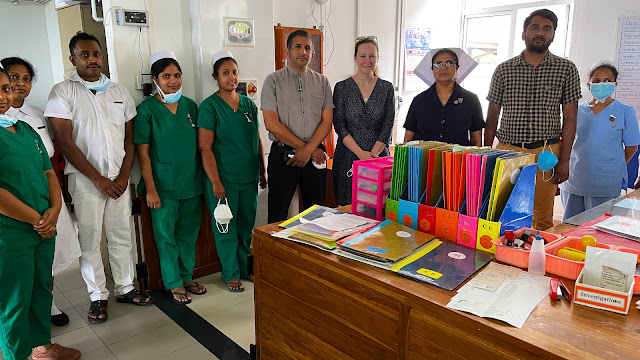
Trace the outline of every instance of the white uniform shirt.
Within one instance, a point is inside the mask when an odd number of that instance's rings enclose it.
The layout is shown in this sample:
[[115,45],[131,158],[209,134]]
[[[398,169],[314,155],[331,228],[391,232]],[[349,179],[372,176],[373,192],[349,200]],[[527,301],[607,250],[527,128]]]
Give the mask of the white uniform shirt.
[[[53,117],[72,120],[72,139],[93,167],[103,176],[114,179],[118,176],[125,154],[124,146],[125,128],[125,123],[133,119],[137,113],[134,101],[129,92],[121,85],[111,82],[106,91],[97,91],[95,95],[82,83],[79,75],[75,71],[69,79],[57,84],[52,89],[44,113],[45,117]],[[65,173],[70,174],[79,172],[68,160]]]
[[27,123],[39,134],[42,139],[44,145],[50,158],[54,155],[54,148],[48,122],[45,118],[42,110],[36,107],[23,103],[23,106],[17,109],[12,107],[7,111],[7,115],[11,116]]

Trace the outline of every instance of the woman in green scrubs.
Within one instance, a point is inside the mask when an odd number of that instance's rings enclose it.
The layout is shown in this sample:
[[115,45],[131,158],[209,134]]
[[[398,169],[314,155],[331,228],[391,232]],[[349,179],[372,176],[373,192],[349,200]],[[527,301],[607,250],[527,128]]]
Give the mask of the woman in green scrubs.
[[236,92],[239,77],[237,64],[230,52],[223,50],[215,54],[212,59],[213,77],[217,82],[219,90],[201,103],[198,127],[198,143],[206,175],[204,183],[205,198],[214,224],[216,221],[214,212],[219,200],[227,199],[233,217],[229,223],[227,232],[221,232],[217,225],[213,227],[216,249],[222,265],[222,278],[231,292],[240,292],[245,290],[239,278],[248,278],[249,271],[247,261],[256,214],[258,193],[258,182],[263,190],[267,186],[263,148],[259,133],[258,109],[252,100]]
[[162,277],[165,288],[170,290],[174,302],[178,304],[187,304],[191,302],[191,294],[201,295],[206,293],[206,287],[192,280],[196,253],[195,248],[201,222],[202,200],[202,176],[200,156],[197,150],[197,128],[198,110],[194,101],[182,95],[182,70],[171,51],[155,52],[151,57],[151,72],[157,91],[155,95],[147,99],[138,106],[134,126],[134,141],[137,145],[138,155],[143,178],[141,186],[146,193],[146,201],[151,213],[152,225],[160,259]]
[[5,360],[25,360],[31,355],[33,359],[77,359],[81,356],[78,350],[66,348],[56,344],[51,345],[50,314],[52,299],[52,279],[51,274],[57,218],[61,208],[61,194],[58,181],[41,138],[31,126],[5,114],[12,104],[13,96],[8,73],[0,67],[0,287],[0,347]]

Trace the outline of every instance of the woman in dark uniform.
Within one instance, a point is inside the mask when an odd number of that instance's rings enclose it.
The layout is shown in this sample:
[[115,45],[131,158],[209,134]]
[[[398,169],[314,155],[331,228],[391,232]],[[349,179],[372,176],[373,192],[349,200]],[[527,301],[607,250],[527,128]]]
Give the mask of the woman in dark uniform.
[[349,174],[354,161],[389,155],[389,148],[394,121],[395,110],[393,85],[389,82],[379,78],[377,64],[379,58],[377,42],[374,37],[365,37],[356,41],[354,59],[358,69],[356,74],[336,84],[333,95],[335,108],[333,120],[334,128],[339,137],[334,157],[333,169],[334,189],[338,206],[351,204],[352,190],[352,179]]
[[456,74],[459,67],[458,55],[451,49],[444,48],[437,51],[432,58],[432,69],[435,80],[435,84],[414,98],[410,107],[404,126],[406,130],[404,139],[404,143],[413,140],[431,140],[457,144],[482,146],[482,130],[485,126],[482,110],[478,97],[473,93],[462,88],[456,81]]

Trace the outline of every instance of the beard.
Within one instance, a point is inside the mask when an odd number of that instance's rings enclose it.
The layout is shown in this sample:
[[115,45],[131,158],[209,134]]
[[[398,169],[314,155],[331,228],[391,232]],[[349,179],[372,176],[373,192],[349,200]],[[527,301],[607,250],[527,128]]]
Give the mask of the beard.
[[534,43],[534,39],[530,39],[532,40],[525,40],[525,44],[526,48],[529,52],[538,53],[545,53],[548,49],[553,39],[547,43],[546,41],[543,41],[541,45],[537,45]]

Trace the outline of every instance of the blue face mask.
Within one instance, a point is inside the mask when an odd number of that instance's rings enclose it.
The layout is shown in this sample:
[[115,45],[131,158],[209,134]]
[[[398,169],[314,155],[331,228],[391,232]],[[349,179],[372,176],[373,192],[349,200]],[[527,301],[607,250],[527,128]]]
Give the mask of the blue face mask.
[[97,91],[106,91],[109,86],[110,82],[110,79],[103,74],[101,74],[100,79],[96,81],[92,82],[88,82],[84,80],[81,80],[84,85],[90,90]]
[[[544,150],[538,154],[537,165],[540,170],[544,172],[552,171],[558,162],[559,161],[556,155],[552,151]],[[544,181],[548,181],[554,176],[552,172],[552,177],[548,179],[544,179],[544,175],[543,178]],[[546,147],[546,140],[545,145]]]
[[4,128],[7,128],[17,123],[17,119],[8,115],[4,114],[0,114],[0,126]]
[[614,93],[616,87],[615,83],[609,82],[603,82],[599,83],[590,83],[590,91],[594,99],[598,101],[598,102],[602,102],[606,100],[610,96]]
[[165,94],[162,90],[154,80],[154,84],[155,84],[157,89],[161,96],[162,101],[167,104],[172,104],[176,102],[181,98],[182,94],[182,85],[177,92],[169,94]]

